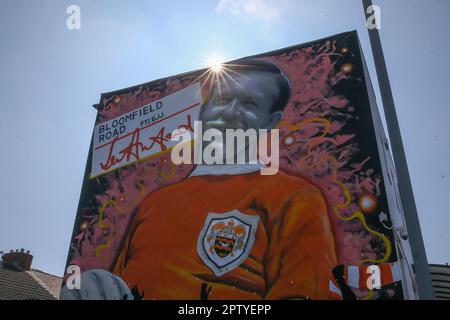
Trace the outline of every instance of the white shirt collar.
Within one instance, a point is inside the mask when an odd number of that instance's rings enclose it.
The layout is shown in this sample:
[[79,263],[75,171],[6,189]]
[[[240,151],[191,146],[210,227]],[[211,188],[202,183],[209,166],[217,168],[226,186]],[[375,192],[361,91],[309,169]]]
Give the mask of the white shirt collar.
[[209,175],[237,175],[250,173],[260,171],[264,166],[258,162],[257,164],[234,164],[212,165],[198,164],[195,168],[191,173],[188,178],[196,176]]

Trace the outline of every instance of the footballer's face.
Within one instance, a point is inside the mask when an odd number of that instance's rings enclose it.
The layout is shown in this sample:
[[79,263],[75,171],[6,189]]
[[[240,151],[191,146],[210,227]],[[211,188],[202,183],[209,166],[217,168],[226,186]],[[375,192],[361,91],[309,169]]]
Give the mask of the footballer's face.
[[277,100],[280,93],[278,75],[269,72],[247,71],[242,73],[234,73],[230,76],[234,79],[232,80],[226,77],[227,83],[223,83],[223,81],[215,86],[209,100],[203,107],[200,117],[203,122],[203,126],[204,130],[214,128],[223,131],[226,129],[243,129],[244,131],[251,128],[256,129],[271,129],[275,127],[282,115],[281,111],[272,112],[272,108]]

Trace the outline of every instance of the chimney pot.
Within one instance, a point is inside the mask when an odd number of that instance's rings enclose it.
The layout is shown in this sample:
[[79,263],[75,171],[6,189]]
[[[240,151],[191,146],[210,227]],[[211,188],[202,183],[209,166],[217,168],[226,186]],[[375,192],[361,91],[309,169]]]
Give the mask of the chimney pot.
[[33,257],[30,253],[29,255],[29,249],[26,254],[22,248],[20,252],[19,252],[18,248],[15,252],[11,249],[9,253],[3,254],[2,258],[2,262],[3,266],[18,270],[19,271],[29,271],[31,268]]

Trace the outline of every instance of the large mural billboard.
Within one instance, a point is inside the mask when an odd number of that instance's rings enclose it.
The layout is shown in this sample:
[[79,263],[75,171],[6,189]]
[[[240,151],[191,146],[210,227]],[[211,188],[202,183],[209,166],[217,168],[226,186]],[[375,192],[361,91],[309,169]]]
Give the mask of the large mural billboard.
[[[367,71],[356,32],[348,32],[324,39],[226,63],[221,70],[204,69],[158,80],[102,95],[99,104],[80,201],[67,260],[68,270],[81,270],[81,288],[74,288],[68,271],[61,297],[67,299],[402,299],[415,297],[408,242],[397,236],[396,230],[402,227],[402,211],[399,203],[395,177]],[[217,164],[199,160],[206,149],[213,148],[216,141],[199,134],[208,130],[225,134],[226,129],[257,130],[266,141],[266,161]],[[174,150],[186,136],[181,155],[194,161],[174,162]],[[221,160],[223,155],[215,149],[215,158]]]

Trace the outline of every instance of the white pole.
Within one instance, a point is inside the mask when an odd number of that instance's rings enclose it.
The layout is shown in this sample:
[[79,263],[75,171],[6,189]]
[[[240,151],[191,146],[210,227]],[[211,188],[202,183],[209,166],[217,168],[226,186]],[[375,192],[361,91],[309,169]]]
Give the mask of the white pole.
[[[397,176],[399,183],[399,191],[404,212],[406,225],[408,233],[408,237],[412,252],[417,283],[419,288],[419,298],[427,300],[434,299],[433,290],[429,271],[428,264],[415,202],[403,145],[394,102],[380,38],[378,28],[376,27],[368,30],[379,85],[380,89],[385,116],[390,139]],[[366,15],[366,22],[371,14],[366,10],[373,5],[371,0],[362,0],[364,11]],[[375,25],[378,25],[375,20]]]

